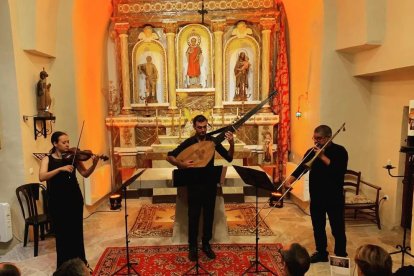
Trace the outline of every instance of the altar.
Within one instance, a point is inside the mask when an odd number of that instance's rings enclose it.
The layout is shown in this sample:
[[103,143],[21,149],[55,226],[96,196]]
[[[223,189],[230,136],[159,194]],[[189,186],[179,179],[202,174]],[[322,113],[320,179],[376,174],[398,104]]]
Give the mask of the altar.
[[[143,189],[144,188],[163,189],[176,196],[176,201],[175,220],[174,224],[172,242],[176,244],[184,244],[188,243],[188,219],[187,212],[188,208],[187,201],[187,194],[186,187],[173,187],[172,178],[172,174],[175,167],[169,168],[150,168],[137,180],[128,187],[129,190]],[[241,179],[235,170],[233,166],[223,167],[225,171],[224,176],[217,190],[213,228],[213,237],[212,242],[224,242],[228,241],[228,235],[227,222],[224,203],[223,190],[240,189],[243,191],[243,187],[248,186]],[[260,166],[250,166],[249,168],[258,170],[262,170]]]

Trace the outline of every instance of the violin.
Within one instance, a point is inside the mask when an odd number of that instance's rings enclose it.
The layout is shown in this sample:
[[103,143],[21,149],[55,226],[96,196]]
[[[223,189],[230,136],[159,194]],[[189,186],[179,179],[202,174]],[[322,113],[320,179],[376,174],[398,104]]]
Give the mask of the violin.
[[89,160],[92,156],[96,155],[96,156],[104,161],[106,161],[109,159],[108,156],[102,155],[97,155],[92,152],[93,151],[87,150],[82,150],[75,148],[70,148],[69,150],[63,153],[62,154],[62,159],[69,160],[81,161],[85,161]]

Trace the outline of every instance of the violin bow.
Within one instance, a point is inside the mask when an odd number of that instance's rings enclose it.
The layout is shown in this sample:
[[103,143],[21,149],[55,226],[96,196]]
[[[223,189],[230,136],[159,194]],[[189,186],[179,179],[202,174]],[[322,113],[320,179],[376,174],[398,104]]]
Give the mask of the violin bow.
[[[72,161],[71,165],[74,166],[74,161],[75,163],[76,156],[80,143],[81,138],[83,131],[85,120],[83,120],[83,121],[80,134],[78,139],[77,146],[76,146],[74,155]],[[70,174],[69,177],[70,179]]]

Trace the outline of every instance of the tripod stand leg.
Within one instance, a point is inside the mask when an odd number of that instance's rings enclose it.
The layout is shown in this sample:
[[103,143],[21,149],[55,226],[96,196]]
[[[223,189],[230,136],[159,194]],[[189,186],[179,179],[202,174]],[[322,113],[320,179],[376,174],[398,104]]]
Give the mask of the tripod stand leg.
[[[182,275],[213,275],[210,273],[204,268],[199,264],[199,258],[197,254],[197,257],[195,265],[193,266]],[[194,270],[195,270],[195,273],[189,273]],[[201,273],[200,271],[201,269]]]
[[[256,212],[256,218],[255,222],[256,226],[255,231],[256,240],[255,247],[255,260],[251,261],[251,265],[244,271],[242,275],[245,275],[250,273],[267,272],[271,273],[273,275],[277,275],[259,261],[258,245],[259,239],[259,224],[258,217],[259,219],[258,204],[258,190],[257,185],[255,189],[256,195],[256,200],[255,204]],[[259,265],[265,269],[263,270],[259,270]],[[255,268],[255,270],[253,271],[249,271],[253,268]]]
[[[408,256],[414,257],[414,255],[410,254],[407,250],[411,251],[411,247],[410,246],[406,246],[407,227],[407,226],[405,221],[404,226],[403,240],[401,245],[396,245],[397,250],[399,248],[400,250],[389,253],[390,255],[395,254],[402,253],[402,257],[401,266],[402,268],[404,266],[405,254],[410,255]],[[405,204],[407,204],[407,201],[405,201]],[[409,183],[411,183],[410,181]]]
[[[137,263],[131,263],[130,260],[129,249],[128,230],[128,222],[127,217],[128,219],[127,205],[127,201],[126,186],[123,187],[124,195],[124,202],[125,206],[124,210],[125,228],[125,233],[126,253],[126,264],[124,265],[113,274],[111,275],[141,275],[134,269],[133,265],[137,265]],[[125,268],[127,268],[127,273],[119,273]],[[131,270],[136,273],[132,274]]]
[[[253,273],[255,274],[263,272],[267,272],[273,275],[275,275],[277,276],[277,274],[273,272],[259,261],[260,260],[254,260],[256,261],[251,261],[251,265],[244,271],[242,275],[248,275],[249,273]],[[264,269],[263,270],[259,270],[259,266],[260,266]],[[253,271],[252,268],[255,268]]]
[[[137,265],[137,263],[128,263],[124,265],[114,273],[111,275],[141,275],[134,269],[133,265]],[[127,268],[127,272],[125,273],[120,273],[120,272],[125,269],[123,268]],[[130,271],[132,270],[135,274],[134,274]]]

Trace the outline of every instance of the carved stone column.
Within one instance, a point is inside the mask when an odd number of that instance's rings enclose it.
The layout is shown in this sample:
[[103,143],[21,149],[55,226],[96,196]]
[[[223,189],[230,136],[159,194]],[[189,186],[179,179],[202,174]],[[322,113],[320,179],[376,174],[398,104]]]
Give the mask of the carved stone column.
[[214,71],[215,93],[215,104],[214,109],[222,110],[223,106],[222,102],[223,94],[223,53],[222,44],[223,46],[223,35],[224,29],[226,25],[226,19],[212,19],[212,27],[214,34],[214,51],[215,55],[214,60]]
[[130,27],[129,23],[116,23],[114,28],[119,36],[121,56],[121,71],[122,85],[123,101],[123,105],[121,113],[124,114],[131,114],[130,88],[130,84],[128,60],[128,31]]
[[262,27],[262,59],[261,64],[262,64],[261,68],[262,76],[261,93],[260,100],[264,99],[268,96],[269,92],[269,88],[270,58],[270,36],[272,29],[276,22],[275,18],[260,18],[260,24]]
[[120,135],[120,147],[124,149],[124,153],[123,151],[121,155],[120,153],[121,161],[121,166],[124,168],[129,168],[136,167],[137,163],[136,153],[135,134],[135,129],[134,125],[126,123],[125,126],[121,126],[119,127]]
[[176,69],[175,46],[175,37],[177,29],[177,22],[173,20],[164,20],[163,22],[164,32],[166,33],[167,41],[167,46],[168,76],[169,108],[173,110],[177,109],[176,102]]

